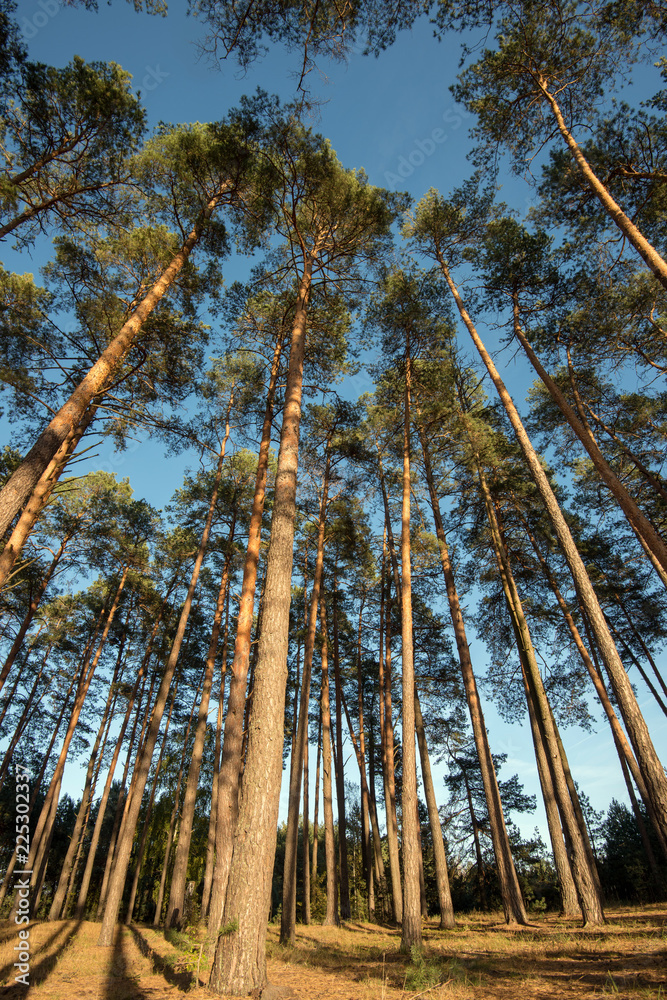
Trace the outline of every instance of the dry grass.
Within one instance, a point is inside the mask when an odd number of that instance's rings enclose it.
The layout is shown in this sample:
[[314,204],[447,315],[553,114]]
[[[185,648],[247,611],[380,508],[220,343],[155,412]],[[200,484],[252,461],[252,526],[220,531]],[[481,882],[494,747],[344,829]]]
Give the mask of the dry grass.
[[[350,920],[342,928],[298,927],[296,947],[280,947],[276,926],[269,929],[268,966],[270,982],[290,988],[301,1000],[415,1000],[538,1000],[555,997],[567,999],[667,1000],[667,906],[609,909],[606,927],[590,931],[550,915],[537,917],[531,928],[510,932],[496,915],[459,916],[455,931],[440,931],[433,921],[424,926],[424,955],[411,958],[400,953],[399,931]],[[213,996],[194,980],[199,951],[197,934],[166,940],[161,933],[145,927],[119,928],[112,948],[97,949],[98,923],[66,921],[31,926],[31,999],[50,1000],[169,1000],[190,991]],[[16,928],[6,923],[0,926],[0,993],[9,1000],[25,996],[25,987],[14,984]]]

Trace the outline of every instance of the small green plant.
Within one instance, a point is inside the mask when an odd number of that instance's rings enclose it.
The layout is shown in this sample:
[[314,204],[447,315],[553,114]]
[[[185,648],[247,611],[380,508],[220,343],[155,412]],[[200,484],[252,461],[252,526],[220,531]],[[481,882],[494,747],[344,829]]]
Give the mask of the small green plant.
[[427,988],[437,985],[441,980],[441,969],[439,963],[432,961],[426,961],[423,954],[420,949],[413,945],[411,948],[411,963],[412,967],[408,969],[405,979],[405,987],[411,990],[415,990]]
[[226,924],[221,927],[218,933],[218,937],[230,934],[238,930],[239,924],[238,919],[234,918]]

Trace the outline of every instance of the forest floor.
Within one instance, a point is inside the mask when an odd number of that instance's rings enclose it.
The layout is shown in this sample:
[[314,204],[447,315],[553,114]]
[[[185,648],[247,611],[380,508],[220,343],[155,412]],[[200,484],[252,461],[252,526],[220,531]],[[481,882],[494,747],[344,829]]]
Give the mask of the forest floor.
[[[432,920],[424,925],[424,957],[416,961],[399,953],[400,934],[395,930],[353,920],[339,928],[297,926],[297,945],[291,948],[278,945],[278,927],[270,926],[268,945],[268,977],[281,996],[304,1000],[417,1000],[543,1000],[554,997],[577,1000],[614,995],[619,1000],[667,1000],[667,905],[607,909],[608,925],[589,931],[553,915],[537,916],[530,928],[510,932],[499,920],[500,914],[473,914],[458,917],[456,931],[440,931]],[[6,922],[0,925],[0,1000],[19,1000],[29,992],[30,1000],[178,1000],[185,992],[205,1000],[217,997],[203,986],[206,975],[202,959],[197,977],[200,948],[198,935],[172,935],[168,942],[161,932],[144,926],[120,927],[113,947],[97,949],[98,923],[69,921],[33,924],[30,929],[30,989],[14,983],[18,929]]]

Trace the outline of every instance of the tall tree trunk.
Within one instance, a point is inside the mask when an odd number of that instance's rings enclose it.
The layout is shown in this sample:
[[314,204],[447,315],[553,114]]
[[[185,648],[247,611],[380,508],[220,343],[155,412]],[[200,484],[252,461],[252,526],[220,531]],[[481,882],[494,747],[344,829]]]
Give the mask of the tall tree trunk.
[[144,745],[136,761],[133,778],[134,782],[126,801],[114,859],[114,869],[110,877],[106,903],[98,942],[98,946],[109,947],[113,944],[115,926],[122,898],[133,841],[141,805],[141,801],[146,783],[162,717],[183,641],[200,572],[206,551],[212,522],[215,510],[229,432],[229,420],[233,399],[232,391],[226,417],[226,432],[221,446],[211,499],[187,593],[170,653],[163,674],[153,710]]
[[394,736],[392,712],[391,622],[391,582],[389,578],[387,590],[386,632],[384,674],[384,690],[381,695],[384,706],[384,728],[385,736],[383,758],[383,771],[389,860],[392,885],[392,897],[394,920],[400,925],[403,917],[403,899],[399,855],[395,781],[394,752]]
[[22,462],[0,492],[0,538],[4,535],[11,522],[30,496],[42,475],[69,435],[77,429],[93,399],[106,391],[118,367],[136,340],[146,320],[175,281],[200,238],[225,191],[225,185],[209,202],[179,251],[152,286],[132,315],[90,369],[87,374],[39,437]]
[[222,727],[229,627],[229,618],[230,590],[229,585],[227,590],[224,635],[221,659],[221,679],[218,697],[218,705],[216,719],[214,762],[211,792],[211,798],[204,880],[200,915],[202,919],[206,919],[209,911],[215,854],[215,842],[219,777],[222,742]]
[[[336,722],[336,784],[338,820],[338,832],[340,864],[339,868],[340,920],[349,920],[351,916],[349,878],[347,847],[347,835],[342,727],[341,699],[342,689],[340,666],[338,622],[337,579],[335,566],[332,581],[332,616],[334,683]],[[363,748],[363,707],[360,699],[360,742]]]
[[584,833],[576,814],[566,776],[561,745],[538,667],[523,608],[513,577],[496,512],[482,468],[478,472],[487,512],[493,546],[526,684],[529,690],[550,770],[558,806],[571,851],[570,861],[572,873],[576,885],[585,926],[597,926],[605,922],[600,888],[594,861],[587,850]]
[[662,566],[667,572],[667,545],[652,523],[641,511],[636,502],[616,475],[602,453],[587,421],[579,400],[570,365],[571,379],[577,404],[576,410],[568,402],[563,393],[541,363],[529,342],[521,326],[518,293],[515,288],[512,294],[514,332],[528,358],[566,420],[586,450],[598,474],[609,489],[632,527],[643,538]]
[[227,592],[235,526],[235,510],[234,510],[227,545],[228,549],[219,589],[210,643],[207,656],[204,680],[198,715],[193,750],[186,785],[182,810],[178,841],[173,867],[170,894],[165,921],[165,928],[180,926],[183,920],[183,911],[187,869],[199,778],[205,740],[209,705],[218,641]]
[[338,887],[332,797],[332,752],[328,662],[328,644],[326,624],[326,611],[323,597],[320,611],[322,644],[321,653],[322,676],[321,681],[322,753],[323,788],[323,805],[325,836],[326,878],[326,913],[323,925],[337,926],[339,922],[338,905]]
[[415,730],[413,635],[412,626],[411,559],[410,542],[410,421],[411,365],[408,342],[406,343],[403,444],[401,563],[402,682],[402,743],[403,759],[402,810],[403,886],[403,912],[401,950],[411,954],[413,948],[422,949],[422,940],[419,877]]
[[570,151],[581,174],[607,214],[627,240],[635,249],[663,286],[667,288],[667,264],[664,260],[620,207],[611,195],[608,189],[599,179],[584,156],[578,144],[567,127],[561,110],[556,98],[550,91],[548,80],[538,72],[530,73],[553,114],[559,131]]
[[415,718],[420,757],[422,778],[428,811],[433,844],[440,913],[440,928],[451,929],[455,927],[454,915],[445,850],[430,764],[423,720],[418,692],[415,687]]
[[435,251],[443,274],[457,305],[461,316],[496,388],[556,533],[593,630],[599,648],[608,671],[633,749],[663,834],[667,836],[667,777],[653,745],[646,723],[640,710],[631,684],[621,661],[585,566],[542,466],[522,423],[517,410],[461,299],[440,251]]
[[243,992],[264,987],[266,980],[265,942],[276,841],[282,767],[283,734],[295,513],[300,419],[308,301],[310,295],[314,257],[306,257],[300,282],[292,335],[277,472],[257,665],[255,670],[253,711],[249,726],[248,747],[224,909],[223,925],[233,929],[219,937],[209,985],[217,992]]
[[[221,761],[218,779],[215,854],[208,918],[209,950],[215,946],[222,921],[238,813],[240,776],[242,772],[244,721],[255,597],[260,554],[262,520],[264,509],[275,395],[283,343],[282,333],[275,344],[265,409],[244,567],[225,721]],[[303,304],[304,336],[307,296]]]
[[327,443],[326,455],[319,512],[317,548],[304,653],[303,675],[296,738],[293,745],[290,768],[290,775],[283,883],[280,942],[284,944],[295,944],[296,894],[296,877],[299,809],[305,747],[308,736],[308,714],[313,654],[317,624],[324,554],[326,516],[329,486],[330,466],[329,448]]
[[92,646],[84,660],[80,672],[74,704],[60,755],[45,798],[31,843],[30,857],[26,869],[33,872],[30,883],[31,897],[31,906],[35,906],[38,893],[45,871],[49,843],[50,843],[62,778],[69,749],[79,718],[82,708],[110,630],[127,578],[129,567],[125,565],[112,604],[108,611],[102,635],[95,654],[90,658]]

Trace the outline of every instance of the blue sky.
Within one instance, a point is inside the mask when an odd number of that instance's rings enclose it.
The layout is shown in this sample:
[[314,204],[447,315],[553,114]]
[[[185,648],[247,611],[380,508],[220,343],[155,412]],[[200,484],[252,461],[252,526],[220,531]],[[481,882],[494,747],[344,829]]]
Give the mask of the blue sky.
[[[309,83],[322,103],[316,128],[328,137],[345,167],[364,167],[372,183],[409,192],[417,199],[433,185],[446,192],[470,175],[468,129],[471,117],[454,102],[448,88],[455,81],[461,40],[454,35],[440,44],[433,39],[432,28],[423,20],[377,60],[354,53],[347,64],[324,65],[313,71]],[[31,58],[62,67],[76,54],[88,60],[114,61],[133,74],[135,90],[140,91],[152,126],[159,122],[214,121],[258,86],[287,100],[293,96],[295,60],[277,49],[243,76],[232,61],[217,69],[197,51],[204,29],[196,20],[185,16],[186,4],[173,1],[166,19],[135,13],[132,5],[116,0],[109,6],[101,2],[99,13],[61,6],[56,0],[21,0],[17,15]],[[119,456],[104,441],[93,464],[129,477],[136,495],[162,508],[180,482],[188,457],[165,460],[159,445],[141,439]],[[626,798],[610,734],[601,725],[597,734],[565,729],[564,738],[575,776],[598,809],[606,807],[612,797]],[[529,792],[539,791],[528,727],[507,725],[488,704],[485,709],[494,751],[509,753],[502,777],[518,772]],[[507,177],[500,196],[524,213],[533,202],[532,188],[521,179]],[[521,406],[532,378],[526,368],[503,354],[507,380]],[[4,252],[5,265],[21,271],[37,271],[46,249],[38,245],[33,255]],[[651,698],[640,695],[659,750],[667,757],[664,719],[651,705]],[[650,66],[640,73],[640,84],[649,94],[660,87],[658,72]],[[480,674],[484,670],[486,655],[483,645],[475,641],[473,648]],[[537,820],[544,829],[540,812],[521,821],[522,828],[529,832]],[[243,276],[247,265],[230,264],[228,278]],[[354,386],[359,393],[370,386],[362,375]],[[490,346],[497,342],[497,334],[489,334]]]

